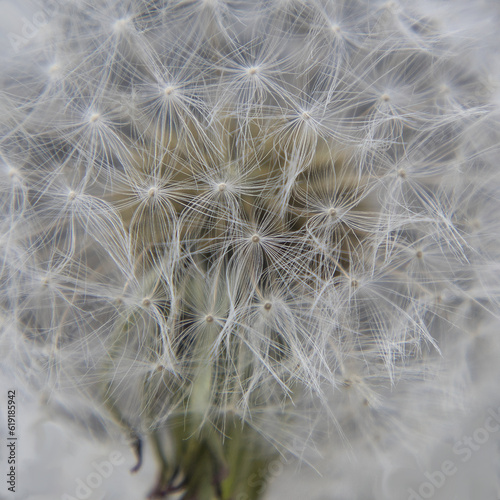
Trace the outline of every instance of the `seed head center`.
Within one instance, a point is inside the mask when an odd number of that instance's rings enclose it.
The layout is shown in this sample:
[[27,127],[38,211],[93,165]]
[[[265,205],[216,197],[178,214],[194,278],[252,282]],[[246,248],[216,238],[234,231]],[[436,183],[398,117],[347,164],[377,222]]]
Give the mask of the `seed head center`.
[[114,23],[113,27],[115,31],[115,32],[119,33],[124,31],[127,27],[129,23],[129,20],[127,19],[119,19]]
[[442,84],[439,89],[440,93],[443,94],[448,94],[450,91],[450,89],[448,85],[444,84]]

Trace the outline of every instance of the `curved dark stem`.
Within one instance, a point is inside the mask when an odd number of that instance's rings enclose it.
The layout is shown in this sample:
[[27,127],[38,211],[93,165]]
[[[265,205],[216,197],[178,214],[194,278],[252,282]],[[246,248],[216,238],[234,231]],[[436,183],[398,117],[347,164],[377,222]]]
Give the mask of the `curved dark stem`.
[[132,432],[132,436],[131,436],[133,440],[132,445],[132,449],[133,449],[136,456],[137,461],[133,468],[130,469],[130,472],[133,473],[137,472],[141,467],[142,465],[142,460],[143,456],[142,451],[142,440],[139,435],[135,432]]
[[170,494],[175,493],[182,491],[185,487],[187,483],[187,478],[182,479],[178,484],[174,484],[181,470],[177,467],[165,486],[165,482],[164,475],[160,473],[158,480],[154,488],[148,497],[149,500],[154,500],[158,499],[167,498]]

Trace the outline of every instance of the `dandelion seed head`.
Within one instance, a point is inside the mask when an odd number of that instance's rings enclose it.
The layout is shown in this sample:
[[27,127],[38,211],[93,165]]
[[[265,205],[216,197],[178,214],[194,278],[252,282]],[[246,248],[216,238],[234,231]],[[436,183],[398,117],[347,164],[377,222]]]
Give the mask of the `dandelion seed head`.
[[384,9],[392,12],[397,10],[399,8],[399,4],[397,2],[393,1],[388,1],[384,3],[383,2],[382,8]]
[[19,178],[20,176],[20,174],[18,170],[12,167],[9,167],[7,174],[9,178],[15,180]]
[[163,91],[166,97],[168,97],[175,93],[175,87],[168,85],[170,86],[166,86]]
[[60,63],[55,62],[48,67],[47,72],[51,80],[56,80],[61,78],[63,74],[63,68]]
[[300,116],[303,121],[309,121],[311,118],[311,114],[309,112],[305,111],[303,111]]
[[[445,20],[451,3],[414,5],[392,2],[275,0],[255,3],[212,0],[169,2],[109,2],[71,2],[46,23],[48,28],[6,65],[0,95],[1,116],[0,249],[0,340],[24,349],[23,365],[38,374],[31,379],[47,382],[56,399],[68,386],[97,419],[134,434],[175,431],[185,424],[190,438],[224,436],[222,449],[241,441],[234,430],[252,428],[281,451],[294,447],[300,436],[305,448],[331,423],[339,430],[337,439],[364,451],[369,442],[378,452],[396,441],[416,447],[413,429],[427,420],[415,400],[442,404],[444,414],[460,399],[461,381],[468,380],[469,358],[454,345],[481,336],[489,317],[498,317],[499,249],[497,150],[500,102],[489,82],[493,69],[476,55],[474,31],[458,30],[460,12]],[[183,461],[173,457],[172,467],[192,482]]]
[[440,93],[445,95],[450,93],[450,87],[446,84],[441,84],[439,87],[439,91]]
[[480,230],[482,228],[482,224],[480,220],[478,219],[473,219],[470,221],[470,225],[473,230],[476,231]]
[[112,25],[113,31],[117,34],[121,34],[125,32],[130,26],[130,19],[128,18],[123,18],[115,21]]

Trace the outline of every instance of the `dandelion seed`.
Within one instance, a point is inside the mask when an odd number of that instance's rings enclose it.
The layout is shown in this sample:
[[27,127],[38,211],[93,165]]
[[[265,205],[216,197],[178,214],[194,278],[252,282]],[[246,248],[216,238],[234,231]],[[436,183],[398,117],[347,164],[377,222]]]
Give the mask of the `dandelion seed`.
[[175,89],[175,88],[171,86],[167,86],[164,90],[164,92],[165,96],[169,97],[170,96],[174,93]]
[[448,94],[450,91],[449,85],[443,84],[439,87],[439,92],[442,94]]
[[124,32],[128,29],[130,21],[130,20],[125,18],[123,19],[119,19],[113,23],[113,29],[115,33],[120,34]]

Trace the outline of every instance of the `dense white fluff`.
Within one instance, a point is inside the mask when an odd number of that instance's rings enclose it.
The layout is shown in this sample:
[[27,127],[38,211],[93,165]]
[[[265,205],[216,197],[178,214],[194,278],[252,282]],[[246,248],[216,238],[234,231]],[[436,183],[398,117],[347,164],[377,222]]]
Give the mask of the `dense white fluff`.
[[[235,418],[254,428],[278,448],[301,456],[332,423],[336,440],[385,454],[400,436],[413,453],[421,436],[431,437],[440,420],[462,405],[468,382],[467,344],[487,327],[489,343],[498,343],[490,325],[499,316],[499,251],[498,98],[494,93],[495,74],[475,50],[478,31],[490,25],[462,21],[473,6],[423,3],[326,0],[226,1],[74,1],[40,2],[45,21],[25,17],[34,36],[9,32],[12,56],[4,56],[0,98],[0,213],[1,347],[18,362],[16,373],[44,388],[71,413],[85,404],[106,428],[118,424],[133,434],[147,433],[193,414],[220,432]],[[433,424],[419,426],[428,416]]]

